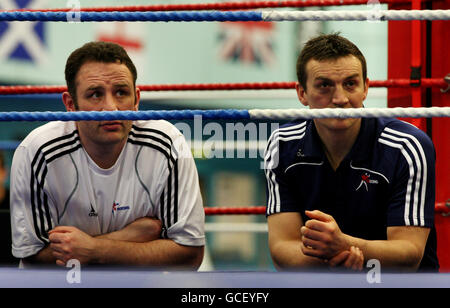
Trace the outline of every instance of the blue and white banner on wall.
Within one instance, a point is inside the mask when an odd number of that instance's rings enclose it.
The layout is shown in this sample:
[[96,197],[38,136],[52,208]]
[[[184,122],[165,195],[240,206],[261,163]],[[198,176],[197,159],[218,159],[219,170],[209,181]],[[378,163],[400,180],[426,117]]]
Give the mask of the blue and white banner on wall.
[[[264,81],[285,81],[295,79],[295,23],[249,22],[222,22],[170,23],[122,22],[0,22],[0,83],[19,84],[64,84],[64,68],[66,60],[72,51],[87,42],[97,40],[117,42],[126,48],[138,68],[138,84],[183,83],[255,82]],[[59,8],[73,8],[74,0],[0,0],[0,10]],[[94,2],[86,0],[75,0],[79,8],[88,7],[142,5],[139,0],[99,0]],[[173,4],[193,3],[193,0],[169,1]],[[146,1],[145,5],[161,4],[160,0]]]
[[[45,22],[0,22],[0,62],[11,61],[20,61],[27,62],[31,64],[44,65],[47,60],[47,48],[45,32]],[[0,10],[16,10],[26,8],[32,9],[45,7],[47,4],[47,0],[2,0],[0,3]]]

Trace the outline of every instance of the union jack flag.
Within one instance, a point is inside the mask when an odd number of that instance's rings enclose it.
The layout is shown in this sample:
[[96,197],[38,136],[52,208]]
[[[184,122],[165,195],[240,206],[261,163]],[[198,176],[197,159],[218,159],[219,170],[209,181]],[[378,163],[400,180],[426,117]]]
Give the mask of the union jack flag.
[[275,61],[275,55],[273,50],[274,32],[274,24],[271,22],[226,22],[221,24],[221,31],[219,37],[221,43],[220,52],[220,57],[225,60],[234,61],[250,64],[265,65],[272,65]]
[[[38,63],[44,62],[46,54],[46,47],[44,26],[44,22],[0,22],[0,61],[4,60],[13,59]],[[1,0],[0,5],[0,10],[16,10],[25,8],[32,9],[44,8],[47,0]]]

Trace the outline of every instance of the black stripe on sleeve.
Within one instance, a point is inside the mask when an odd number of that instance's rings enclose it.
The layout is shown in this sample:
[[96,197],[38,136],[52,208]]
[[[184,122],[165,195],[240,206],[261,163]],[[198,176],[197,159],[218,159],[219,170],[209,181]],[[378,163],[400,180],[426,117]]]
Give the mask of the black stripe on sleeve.
[[[41,232],[38,226],[36,212],[36,207],[37,207],[36,203],[37,195],[35,195],[35,188],[34,190],[36,178],[35,180],[35,174],[33,171],[33,163],[32,165],[32,166],[30,178],[30,196],[32,215],[34,228],[35,230],[36,236],[46,245],[47,241],[41,234]],[[34,158],[33,162],[35,161],[38,154]]]
[[167,228],[170,228],[171,224],[171,215],[172,197],[172,169],[169,169],[169,175],[167,181],[167,204],[166,213],[167,225],[166,223]]
[[165,190],[163,190],[160,197],[160,214],[162,225],[162,232],[161,236],[164,238],[168,237],[167,236],[166,231],[166,224],[164,218],[164,208]]
[[177,159],[174,165],[174,175],[175,173],[174,180],[175,184],[174,187],[175,191],[174,196],[174,224],[177,223],[178,219],[178,178],[179,180],[178,173],[178,159]]
[[[40,147],[33,158],[31,165],[30,188],[32,213],[35,232],[37,236],[44,244],[48,242],[48,231],[53,228],[51,220],[51,216],[48,201],[48,197],[44,190],[44,185],[47,172],[47,164],[57,158],[75,151],[81,147],[78,136],[72,140],[55,146],[44,151],[44,149],[58,142],[74,137],[77,133],[76,129],[70,134],[53,139],[47,142]],[[53,156],[50,161],[46,157],[51,153],[65,147],[75,145],[77,146]]]

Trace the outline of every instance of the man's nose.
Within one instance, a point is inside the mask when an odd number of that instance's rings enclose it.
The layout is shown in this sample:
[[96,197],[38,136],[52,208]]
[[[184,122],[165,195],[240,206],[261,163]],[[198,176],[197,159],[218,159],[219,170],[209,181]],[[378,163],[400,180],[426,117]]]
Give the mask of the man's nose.
[[107,93],[104,98],[103,106],[102,111],[114,111],[118,110],[116,103],[116,100],[113,94],[109,93]]
[[346,92],[342,85],[337,85],[335,88],[332,99],[332,103],[338,107],[341,107],[349,102],[349,100]]

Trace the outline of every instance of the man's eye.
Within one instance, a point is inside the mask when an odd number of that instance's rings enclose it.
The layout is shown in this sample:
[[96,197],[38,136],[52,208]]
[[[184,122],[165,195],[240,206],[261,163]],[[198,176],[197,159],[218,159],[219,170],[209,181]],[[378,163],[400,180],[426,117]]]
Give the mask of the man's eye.
[[351,87],[355,86],[356,84],[356,82],[354,81],[347,81],[346,84],[346,86]]
[[98,98],[102,95],[98,92],[94,92],[90,94],[89,97],[92,98]]
[[317,86],[320,86],[318,87],[324,89],[330,87],[331,86],[330,83],[329,83],[323,82],[325,83],[321,83]]

